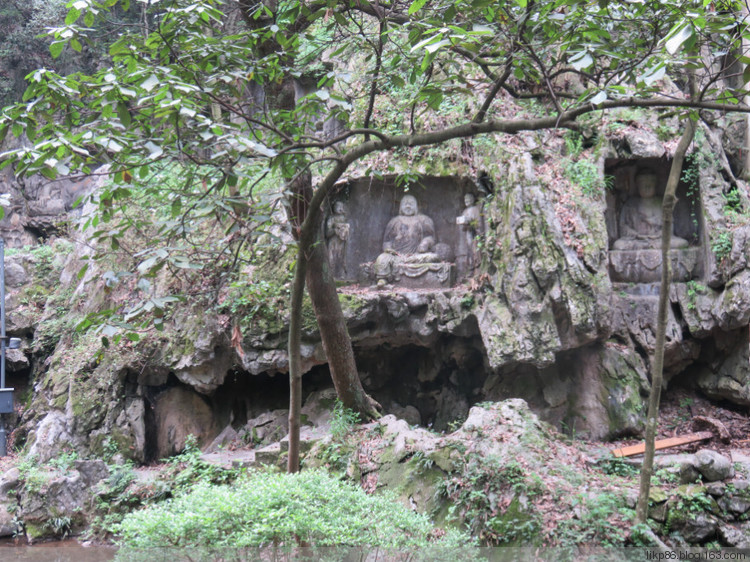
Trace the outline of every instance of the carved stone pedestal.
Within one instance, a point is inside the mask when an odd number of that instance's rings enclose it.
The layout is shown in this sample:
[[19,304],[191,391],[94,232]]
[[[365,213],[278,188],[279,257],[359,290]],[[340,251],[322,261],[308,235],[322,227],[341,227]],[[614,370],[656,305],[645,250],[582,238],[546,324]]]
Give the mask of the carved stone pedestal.
[[[659,282],[661,278],[661,251],[657,249],[640,249],[636,250],[609,250],[609,263],[610,279],[615,282],[650,283]],[[700,274],[701,254],[703,250],[699,247],[670,250],[670,254],[673,282],[686,281],[694,278]]]
[[[414,289],[423,288],[450,288],[455,282],[456,275],[455,264],[448,262],[436,262],[432,263],[420,263],[414,264],[406,263],[393,265],[392,273],[386,281],[391,284],[401,287]],[[368,262],[360,265],[360,285],[375,285],[378,280],[374,270],[374,262]]]

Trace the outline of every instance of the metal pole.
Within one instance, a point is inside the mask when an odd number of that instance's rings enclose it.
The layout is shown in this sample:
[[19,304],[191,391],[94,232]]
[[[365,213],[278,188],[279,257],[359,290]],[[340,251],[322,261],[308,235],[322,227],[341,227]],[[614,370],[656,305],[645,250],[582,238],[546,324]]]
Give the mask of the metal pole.
[[[4,255],[4,240],[0,237],[0,389],[6,389],[6,331],[5,308],[5,278]],[[0,456],[7,456],[7,435],[4,418],[0,413]]]
[[6,329],[5,306],[5,278],[4,255],[4,240],[0,238],[0,388],[6,388]]

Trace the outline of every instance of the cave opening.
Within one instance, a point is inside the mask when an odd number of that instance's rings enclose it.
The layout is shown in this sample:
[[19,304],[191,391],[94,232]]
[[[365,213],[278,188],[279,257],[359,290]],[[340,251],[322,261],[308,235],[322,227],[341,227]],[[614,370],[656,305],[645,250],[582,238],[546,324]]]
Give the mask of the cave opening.
[[489,372],[481,339],[477,336],[465,338],[442,336],[430,348],[414,345],[360,349],[356,354],[363,385],[368,393],[382,405],[385,414],[393,414],[414,425],[420,425],[438,431],[445,431],[464,421],[471,406],[483,400],[483,387]]

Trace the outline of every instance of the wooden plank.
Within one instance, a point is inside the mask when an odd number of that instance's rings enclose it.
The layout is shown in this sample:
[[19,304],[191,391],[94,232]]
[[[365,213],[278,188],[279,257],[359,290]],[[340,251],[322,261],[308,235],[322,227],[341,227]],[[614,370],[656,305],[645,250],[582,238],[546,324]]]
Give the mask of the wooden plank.
[[[704,440],[711,439],[714,435],[710,430],[677,437],[659,440],[655,441],[655,450],[665,449]],[[641,443],[636,445],[615,449],[612,452],[615,457],[626,457],[645,453],[645,443]]]

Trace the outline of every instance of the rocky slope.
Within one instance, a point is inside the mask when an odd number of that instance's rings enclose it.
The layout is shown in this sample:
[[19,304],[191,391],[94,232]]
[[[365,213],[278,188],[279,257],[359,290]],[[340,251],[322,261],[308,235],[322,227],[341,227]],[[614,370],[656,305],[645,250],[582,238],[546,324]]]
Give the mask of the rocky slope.
[[[622,207],[633,194],[634,170],[649,167],[663,178],[674,143],[677,123],[650,121],[646,114],[621,114],[596,123],[590,135],[573,140],[557,132],[526,133],[479,143],[446,166],[446,155],[424,154],[416,165],[427,179],[440,175],[450,182],[481,192],[486,229],[481,239],[481,266],[474,276],[451,288],[374,290],[366,284],[341,287],[340,297],[366,389],[391,413],[407,421],[444,432],[463,423],[474,404],[521,397],[539,417],[580,436],[599,439],[636,434],[642,429],[650,356],[653,349],[656,290],[652,281],[624,281],[613,259]],[[43,462],[75,449],[82,458],[111,451],[142,464],[180,452],[191,433],[206,447],[222,432],[239,430],[258,417],[287,407],[286,284],[293,254],[284,220],[277,217],[274,243],[231,284],[204,273],[176,280],[163,272],[153,279],[153,299],[197,285],[204,296],[172,307],[162,330],[146,329],[138,342],[123,339],[105,349],[98,334],[74,330],[87,314],[136,306],[140,295],[135,279],[121,275],[116,252],[82,270],[87,258],[102,249],[81,226],[93,213],[93,205],[72,206],[77,197],[101,190],[106,174],[79,181],[18,183],[6,172],[3,191],[11,192],[12,206],[0,227],[10,251],[6,259],[9,333],[24,340],[23,349],[9,356],[9,382],[17,388],[18,414],[12,421],[14,444]],[[698,134],[682,184],[679,225],[695,262],[672,288],[665,370],[672,382],[694,387],[706,396],[744,407],[750,403],[750,361],[746,336],[750,315],[748,255],[750,204],[737,164],[733,122],[718,120]],[[310,306],[306,307],[304,332],[305,394],[327,388],[331,383]],[[248,439],[266,444],[258,423]],[[649,249],[635,250],[639,263],[649,260]],[[132,241],[137,249],[149,248],[148,237]],[[393,167],[406,167],[394,156]]]

